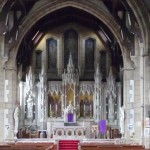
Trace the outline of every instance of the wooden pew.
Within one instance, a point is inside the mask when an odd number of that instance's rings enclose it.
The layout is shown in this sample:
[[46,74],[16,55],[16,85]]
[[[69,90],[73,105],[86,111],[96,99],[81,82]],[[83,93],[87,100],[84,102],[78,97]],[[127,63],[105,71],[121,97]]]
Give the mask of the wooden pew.
[[0,145],[0,150],[12,150],[12,146],[10,145]]
[[25,150],[44,150],[48,148],[48,146],[50,150],[53,148],[54,144],[55,143],[45,142],[40,142],[34,143],[36,142],[31,143],[27,142],[28,143],[24,143],[18,142],[20,143],[16,143],[15,146],[15,150],[20,150],[18,149]]
[[16,143],[0,143],[0,150],[57,150],[57,144],[56,144],[52,142],[18,142]]
[[7,143],[3,142],[1,143],[0,144],[0,150],[12,150],[14,145],[14,143]]
[[111,144],[105,145],[107,144],[92,143],[79,143],[79,150],[121,150],[119,149],[124,150],[144,150],[144,147],[140,145],[119,145]]
[[126,150],[145,150],[145,148],[141,145],[125,145],[122,147]]

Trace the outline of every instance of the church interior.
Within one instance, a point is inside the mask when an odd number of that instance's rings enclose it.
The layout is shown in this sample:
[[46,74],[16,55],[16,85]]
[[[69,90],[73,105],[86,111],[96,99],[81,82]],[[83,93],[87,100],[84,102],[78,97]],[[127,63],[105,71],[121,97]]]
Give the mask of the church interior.
[[0,3],[0,67],[0,93],[1,97],[0,102],[0,149],[11,149],[70,150],[82,150],[129,149],[133,150],[140,149],[150,149],[150,45],[150,0],[42,0],[2,0]]

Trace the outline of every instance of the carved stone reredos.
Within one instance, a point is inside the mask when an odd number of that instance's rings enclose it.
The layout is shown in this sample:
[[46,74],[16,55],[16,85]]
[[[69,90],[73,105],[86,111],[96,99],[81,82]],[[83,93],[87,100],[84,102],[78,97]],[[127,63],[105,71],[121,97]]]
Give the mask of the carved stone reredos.
[[102,76],[99,68],[99,64],[97,64],[96,71],[94,77],[96,86],[97,85],[101,85]]
[[107,87],[110,89],[114,87],[115,83],[115,78],[112,71],[112,67],[110,67],[109,75],[107,79]]
[[33,79],[34,81],[32,71],[31,66],[29,69],[29,72],[26,76],[26,94],[31,94],[32,96],[33,93],[33,89],[34,85],[33,81],[34,83]]
[[67,70],[65,69],[63,74],[62,75],[62,79],[64,83],[78,83],[79,81],[79,75],[77,69],[76,71],[73,63],[72,56],[70,53],[69,61],[67,66]]

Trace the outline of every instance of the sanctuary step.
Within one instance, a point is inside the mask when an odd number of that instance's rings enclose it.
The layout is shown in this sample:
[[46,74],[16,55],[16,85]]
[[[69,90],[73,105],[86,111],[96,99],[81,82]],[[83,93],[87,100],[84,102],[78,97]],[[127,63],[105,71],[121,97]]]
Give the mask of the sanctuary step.
[[72,122],[68,122],[64,123],[64,126],[77,126],[77,123],[75,122],[76,123]]
[[78,145],[79,141],[77,140],[60,140],[59,143],[59,150],[78,150]]

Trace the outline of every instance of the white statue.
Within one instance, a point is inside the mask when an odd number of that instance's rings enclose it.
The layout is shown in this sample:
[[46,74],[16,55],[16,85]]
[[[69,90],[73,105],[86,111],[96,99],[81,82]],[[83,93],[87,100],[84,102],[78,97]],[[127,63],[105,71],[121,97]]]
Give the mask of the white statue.
[[106,138],[109,139],[110,139],[110,133],[109,129],[107,129],[106,134]]
[[108,98],[108,110],[109,108],[108,112],[108,116],[110,119],[114,119],[114,112],[115,114],[114,109],[115,103],[116,95],[114,90],[113,89],[110,91],[108,90],[107,92],[109,100]]
[[124,111],[123,107],[120,107],[120,132],[122,135],[123,137],[124,131]]
[[[64,109],[64,121],[67,122],[67,117],[68,113],[71,113],[75,115],[75,110],[76,110],[73,106],[71,101],[69,101],[69,106],[68,104],[67,108]],[[75,122],[75,117],[74,120]]]
[[101,106],[98,106],[97,104],[96,109],[96,121],[98,122],[100,119]]
[[27,118],[29,119],[33,119],[33,104],[34,106],[33,98],[30,94],[27,100]]
[[69,105],[67,107],[67,113],[73,113],[74,109],[74,108],[71,101],[69,101]]
[[109,116],[110,116],[114,114],[114,100],[111,94],[110,93],[108,102],[109,110],[109,114],[108,112]]
[[14,127],[14,131],[17,135],[19,124],[19,119],[20,109],[18,104],[15,108],[14,113],[14,120],[15,122]]

